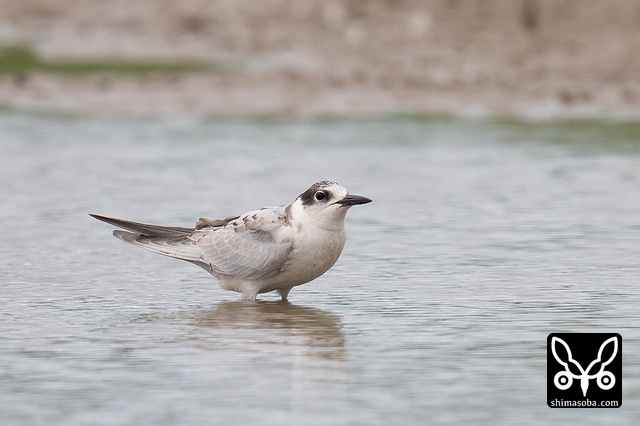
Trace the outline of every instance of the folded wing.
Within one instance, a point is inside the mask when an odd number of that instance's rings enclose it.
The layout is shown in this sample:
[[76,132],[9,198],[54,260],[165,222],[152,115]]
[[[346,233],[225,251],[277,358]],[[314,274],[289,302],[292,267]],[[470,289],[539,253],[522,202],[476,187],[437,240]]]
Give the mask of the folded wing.
[[214,275],[229,275],[244,279],[262,279],[275,275],[287,267],[287,263],[293,248],[293,242],[291,238],[286,238],[286,232],[281,232],[287,224],[285,210],[279,209],[266,209],[247,213],[223,226],[209,230],[205,228],[193,232],[190,238],[196,240],[201,251],[201,260],[210,265]]
[[282,230],[287,224],[287,216],[285,208],[270,208],[248,213],[241,216],[218,219],[200,219],[195,228],[162,226],[141,223],[92,214],[94,218],[130,231],[115,230],[112,234],[121,240],[156,253],[197,264],[216,276],[226,275],[249,280],[265,278],[275,275],[286,268],[289,257],[293,249],[292,239],[284,237]]

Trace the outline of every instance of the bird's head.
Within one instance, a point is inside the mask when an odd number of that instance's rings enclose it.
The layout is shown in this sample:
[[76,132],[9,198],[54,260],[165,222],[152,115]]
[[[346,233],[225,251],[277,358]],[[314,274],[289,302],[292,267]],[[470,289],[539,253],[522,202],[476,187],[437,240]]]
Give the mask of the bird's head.
[[328,181],[321,181],[314,184],[304,192],[298,196],[292,206],[295,212],[296,218],[302,222],[309,222],[324,229],[342,229],[344,222],[344,218],[349,208],[355,205],[368,203],[373,200],[362,196],[349,194],[346,188],[337,183]]

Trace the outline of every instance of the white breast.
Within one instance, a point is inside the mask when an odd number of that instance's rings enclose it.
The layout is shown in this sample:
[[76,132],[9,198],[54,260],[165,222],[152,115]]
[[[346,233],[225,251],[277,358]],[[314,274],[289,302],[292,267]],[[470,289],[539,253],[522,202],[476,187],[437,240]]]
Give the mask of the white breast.
[[344,228],[338,231],[329,231],[317,228],[315,229],[309,229],[308,233],[299,236],[294,247],[290,268],[300,280],[309,281],[320,276],[334,265],[340,256],[344,247],[346,240],[346,235]]

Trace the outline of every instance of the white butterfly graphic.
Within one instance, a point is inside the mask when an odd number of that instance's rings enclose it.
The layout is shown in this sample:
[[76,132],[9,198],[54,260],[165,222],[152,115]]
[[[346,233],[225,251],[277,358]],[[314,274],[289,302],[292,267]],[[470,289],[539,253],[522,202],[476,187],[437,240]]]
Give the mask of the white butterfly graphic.
[[[585,370],[573,357],[570,349],[566,342],[559,338],[554,336],[551,343],[552,348],[552,352],[557,362],[563,366],[565,370],[557,373],[554,378],[554,383],[557,388],[564,391],[573,385],[573,379],[579,379],[584,398],[585,397],[589,386],[589,379],[595,379],[601,390],[609,390],[615,385],[616,381],[615,376],[610,372],[604,370],[614,359],[618,351],[618,341],[616,336],[610,338],[603,342],[599,349],[598,354],[596,359],[590,363]],[[605,362],[602,361],[602,355],[605,347],[612,343],[613,345],[613,352],[610,358]],[[556,344],[562,345],[568,355],[568,359],[564,361],[561,359],[556,350]],[[573,364],[577,367],[581,374],[577,375],[571,372],[569,367],[569,363]],[[599,371],[593,374],[589,374],[591,370],[598,362],[602,362]]]

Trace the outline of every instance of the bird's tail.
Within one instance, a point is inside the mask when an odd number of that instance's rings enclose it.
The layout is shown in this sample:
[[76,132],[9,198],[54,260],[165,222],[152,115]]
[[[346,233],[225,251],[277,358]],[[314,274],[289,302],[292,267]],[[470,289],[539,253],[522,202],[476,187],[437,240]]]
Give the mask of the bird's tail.
[[194,230],[194,228],[179,227],[171,227],[146,224],[98,215],[90,214],[90,216],[102,221],[128,230],[129,231],[114,230],[113,235],[118,238],[133,245],[146,249],[159,254],[191,262],[208,269],[208,265],[204,264],[200,257],[201,253],[197,242],[191,239],[190,235]]

